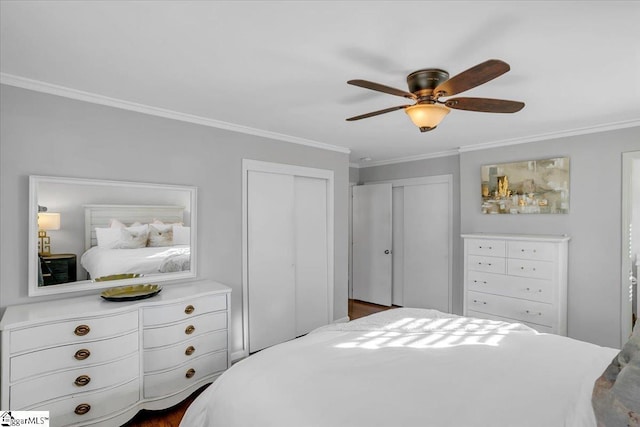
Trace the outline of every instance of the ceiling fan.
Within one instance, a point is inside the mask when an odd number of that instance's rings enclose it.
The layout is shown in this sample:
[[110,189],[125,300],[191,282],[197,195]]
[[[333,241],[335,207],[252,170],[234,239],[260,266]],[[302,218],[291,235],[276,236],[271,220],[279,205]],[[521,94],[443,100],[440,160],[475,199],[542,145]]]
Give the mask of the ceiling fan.
[[413,72],[407,76],[407,81],[409,92],[365,80],[351,80],[346,83],[353,85],[414,100],[415,104],[392,107],[348,118],[347,121],[354,121],[402,109],[407,113],[415,125],[423,132],[433,130],[449,112],[451,108],[456,109],[480,112],[501,113],[514,113],[521,110],[526,105],[522,102],[498,99],[462,97],[440,100],[441,97],[447,97],[455,95],[480,85],[500,76],[510,70],[509,65],[501,60],[491,59],[449,78],[449,72],[433,68],[420,70]]

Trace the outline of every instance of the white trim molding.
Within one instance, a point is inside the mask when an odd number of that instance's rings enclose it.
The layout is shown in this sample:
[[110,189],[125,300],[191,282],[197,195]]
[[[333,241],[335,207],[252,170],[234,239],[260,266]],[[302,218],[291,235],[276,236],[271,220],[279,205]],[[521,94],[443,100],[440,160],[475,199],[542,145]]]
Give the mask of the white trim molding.
[[[632,216],[633,208],[632,204],[634,191],[639,192],[633,186],[640,186],[640,184],[632,181],[634,168],[640,166],[640,151],[622,152],[622,169],[621,228],[621,298],[620,302],[621,324],[621,328],[620,347],[622,347],[628,339],[632,332],[632,326],[631,322],[633,310],[633,274],[631,236]],[[637,301],[638,307],[640,307],[640,301]],[[640,288],[636,286],[636,292]]]
[[561,131],[552,132],[536,135],[491,142],[477,144],[459,147],[459,152],[463,152],[474,151],[520,144],[539,141],[589,134],[640,126],[640,119],[635,119],[624,121],[598,125]]
[[62,86],[5,73],[0,73],[0,83],[7,85],[68,98],[82,101],[126,110],[190,123],[252,135],[326,150],[349,154],[351,150],[347,148],[298,137],[236,124],[204,117],[146,105]]

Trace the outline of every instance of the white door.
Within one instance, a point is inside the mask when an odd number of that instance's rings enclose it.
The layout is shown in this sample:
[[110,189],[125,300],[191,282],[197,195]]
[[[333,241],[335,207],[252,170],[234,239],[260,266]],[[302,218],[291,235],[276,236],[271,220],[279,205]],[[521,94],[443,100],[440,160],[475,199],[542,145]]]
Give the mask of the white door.
[[392,294],[391,282],[392,266],[392,184],[374,184],[353,187],[353,298],[359,300],[387,306],[391,306]]
[[249,352],[253,352],[295,337],[295,276],[294,253],[294,177],[290,175],[252,171],[248,171],[247,184],[247,248],[247,272],[249,311]]
[[294,180],[294,218],[295,252],[295,284],[296,336],[301,336],[318,327],[329,323],[328,300],[328,285],[329,281],[327,251],[328,240],[327,235],[327,180],[323,179],[296,176]]
[[437,182],[432,184],[404,186],[403,225],[404,229],[403,238],[403,294],[404,306],[435,309],[445,312],[451,312],[450,279],[451,275],[450,248],[451,243],[450,230],[450,191],[448,182]]
[[404,187],[398,186],[392,189],[392,284],[392,301],[393,305],[404,306],[403,284],[404,282]]

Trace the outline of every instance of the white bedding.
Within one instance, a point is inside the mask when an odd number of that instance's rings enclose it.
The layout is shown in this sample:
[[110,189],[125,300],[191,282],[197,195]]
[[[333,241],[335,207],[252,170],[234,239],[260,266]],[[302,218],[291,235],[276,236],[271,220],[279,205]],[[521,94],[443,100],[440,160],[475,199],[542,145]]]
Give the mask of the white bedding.
[[107,249],[96,246],[91,248],[83,254],[80,261],[82,266],[89,273],[91,278],[101,277],[116,274],[131,273],[150,274],[189,270],[190,266],[190,245],[175,245],[162,247],[146,247],[134,249]]
[[540,334],[523,325],[454,316],[430,310],[400,308],[380,313],[347,323],[325,326],[304,337],[266,349],[234,365],[209,387],[191,404],[180,425],[184,427],[208,426],[219,427],[301,427],[305,426],[340,427],[400,426],[459,427],[545,427],[564,426],[588,427],[596,425],[590,401],[594,382],[617,353],[615,349],[606,348],[556,335]]

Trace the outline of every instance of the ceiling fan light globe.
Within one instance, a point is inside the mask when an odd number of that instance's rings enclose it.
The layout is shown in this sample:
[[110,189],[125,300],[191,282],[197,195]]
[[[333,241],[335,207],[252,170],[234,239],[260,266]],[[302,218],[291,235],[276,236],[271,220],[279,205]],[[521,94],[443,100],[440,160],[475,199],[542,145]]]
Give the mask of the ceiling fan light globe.
[[440,104],[416,104],[405,108],[405,111],[415,125],[423,132],[431,130],[437,126],[444,118],[448,114],[450,110],[448,107]]

